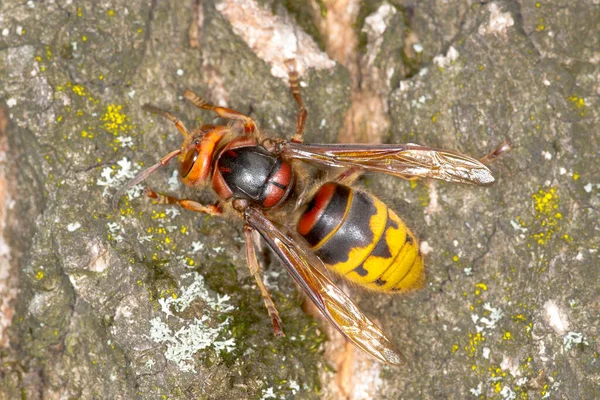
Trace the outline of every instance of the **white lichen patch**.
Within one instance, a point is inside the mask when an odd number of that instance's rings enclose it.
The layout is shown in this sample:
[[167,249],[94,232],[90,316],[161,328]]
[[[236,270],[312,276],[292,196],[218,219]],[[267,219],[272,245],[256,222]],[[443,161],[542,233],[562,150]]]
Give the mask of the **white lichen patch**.
[[564,350],[568,352],[573,346],[580,344],[588,345],[588,343],[585,339],[582,333],[576,332],[568,332],[563,338],[563,344]]
[[[227,313],[235,308],[229,303],[230,297],[226,295],[212,295],[205,286],[203,276],[194,272],[183,275],[180,281],[181,292],[179,296],[172,296],[159,299],[162,313],[160,317],[153,318],[150,322],[150,338],[156,342],[166,345],[165,358],[174,363],[184,372],[195,372],[193,360],[196,353],[210,347],[217,351],[232,352],[235,348],[235,339],[230,337],[228,319],[218,324],[213,323],[210,314],[210,308],[217,314]],[[209,307],[200,319],[196,318],[188,320],[179,317],[175,314],[184,311],[195,301],[201,301]],[[185,287],[181,282],[191,280],[190,284]],[[173,331],[171,326],[178,326],[177,331]],[[171,322],[168,326],[167,321]]]
[[[292,398],[295,398],[298,393],[300,389],[300,385],[294,380],[290,380],[282,384],[275,386],[269,386],[263,389],[261,393],[261,400],[274,399],[280,399],[282,400],[290,398],[290,393]],[[264,381],[270,381],[266,376]],[[352,398],[363,398],[361,397],[356,397],[356,396]],[[306,386],[305,389],[309,389]]]
[[170,207],[165,209],[165,213],[169,219],[173,219],[182,213],[180,211],[178,208],[172,207]]
[[489,312],[489,316],[481,317],[475,313],[471,315],[472,320],[476,327],[477,332],[482,332],[487,329],[487,330],[491,330],[496,328],[498,321],[503,317],[503,313],[501,309],[492,307],[490,303],[485,303],[483,306],[484,310]]
[[272,387],[266,388],[268,389],[263,390],[261,400],[272,399],[270,398],[274,399],[277,398]]
[[514,220],[510,220],[510,223],[514,230],[519,231],[523,233],[527,232],[527,228],[523,227],[521,224]]
[[[140,168],[138,165],[134,166],[125,156],[119,161],[117,162],[118,168],[105,167],[102,171],[99,178],[96,183],[99,186],[104,186],[103,195],[106,198],[110,193],[110,189],[117,189],[126,184],[126,182],[135,177]],[[130,189],[127,193],[131,199],[140,196],[143,190],[139,184]]]
[[191,245],[192,247],[190,251],[192,253],[196,253],[204,249],[204,245],[202,242],[198,241],[194,241]]
[[515,400],[517,396],[515,392],[507,386],[504,386],[500,392],[500,396],[505,400]]
[[108,224],[107,222],[107,227],[110,234],[110,237],[118,243],[120,243],[125,239],[122,235],[124,232],[123,228],[117,223],[113,222],[109,222]]
[[118,136],[117,139],[120,143],[120,145],[122,148],[131,147],[134,145],[133,138],[129,136]]
[[173,316],[172,310],[179,312],[185,311],[193,301],[200,299],[214,310],[223,313],[231,311],[235,308],[227,302],[231,299],[228,295],[222,296],[218,294],[216,299],[209,294],[208,290],[205,286],[203,276],[197,273],[190,273],[182,276],[182,279],[194,278],[192,282],[187,288],[184,288],[180,296],[174,297],[170,297],[159,299],[159,303],[161,306],[161,310],[168,316]]
[[292,21],[281,16],[275,15],[253,0],[223,0],[216,5],[217,10],[223,14],[230,22],[235,33],[241,37],[259,58],[271,65],[271,74],[288,82],[288,69],[285,63],[291,59],[295,59],[297,63],[297,69],[300,75],[309,68],[322,69],[330,69],[335,66],[335,62],[329,58],[327,54],[321,51],[313,39]]
[[151,326],[150,337],[156,342],[165,344],[167,348],[164,354],[166,359],[177,364],[181,371],[186,372],[196,372],[193,362],[194,355],[199,351],[212,346],[217,350],[224,350],[229,352],[235,350],[235,342],[233,338],[223,341],[216,340],[222,333],[224,324],[218,326],[213,328],[208,325],[208,317],[205,315],[199,320],[195,318],[177,331],[173,333],[167,324],[157,317],[150,321]]
[[472,395],[477,397],[481,395],[483,391],[483,384],[481,381],[476,388],[471,388],[470,391]]
[[478,30],[479,35],[483,35],[490,34],[506,36],[508,29],[514,25],[514,20],[510,12],[504,12],[500,9],[496,3],[490,3],[489,6],[490,16],[489,21],[487,25],[481,25]]

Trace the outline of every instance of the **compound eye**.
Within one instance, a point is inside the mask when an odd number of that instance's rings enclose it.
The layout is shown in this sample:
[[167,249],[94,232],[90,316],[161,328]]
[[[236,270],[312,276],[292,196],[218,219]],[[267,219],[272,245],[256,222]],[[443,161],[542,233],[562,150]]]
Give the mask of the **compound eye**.
[[189,149],[185,154],[179,168],[179,172],[181,177],[185,178],[189,174],[195,163],[198,157],[198,153],[196,149]]

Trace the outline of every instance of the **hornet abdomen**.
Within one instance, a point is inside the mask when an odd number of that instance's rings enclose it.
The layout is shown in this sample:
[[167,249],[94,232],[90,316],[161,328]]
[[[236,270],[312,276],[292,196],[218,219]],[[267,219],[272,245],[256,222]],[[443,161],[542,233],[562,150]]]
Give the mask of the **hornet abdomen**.
[[315,252],[329,268],[348,279],[368,289],[384,292],[403,292],[419,288],[423,285],[424,277],[423,260],[415,237],[395,213],[376,197],[366,192],[330,182],[321,186],[299,220],[297,230],[308,242]]

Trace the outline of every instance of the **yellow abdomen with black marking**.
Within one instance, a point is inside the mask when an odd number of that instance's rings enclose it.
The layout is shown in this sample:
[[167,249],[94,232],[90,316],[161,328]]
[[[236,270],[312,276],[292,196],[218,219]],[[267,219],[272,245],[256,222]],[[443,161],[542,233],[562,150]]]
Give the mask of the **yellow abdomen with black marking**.
[[323,260],[326,266],[347,279],[371,290],[386,292],[404,292],[422,287],[424,280],[423,260],[416,239],[399,217],[381,201],[367,192],[330,182],[321,186],[298,222],[298,231],[308,242],[317,255]]

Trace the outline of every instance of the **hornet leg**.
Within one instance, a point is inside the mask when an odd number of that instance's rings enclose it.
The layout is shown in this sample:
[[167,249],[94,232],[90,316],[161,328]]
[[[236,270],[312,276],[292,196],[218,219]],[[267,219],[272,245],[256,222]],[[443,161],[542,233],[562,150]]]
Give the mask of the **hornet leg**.
[[195,201],[186,199],[179,199],[175,197],[154,192],[152,189],[146,188],[145,191],[145,195],[156,200],[157,204],[175,204],[185,209],[197,212],[205,213],[213,216],[217,216],[222,214],[222,210],[218,203],[209,206],[203,205]]
[[179,131],[185,136],[189,136],[191,134],[181,121],[170,113],[166,111],[148,104],[143,106],[143,109],[149,112],[158,114],[168,119],[173,122]]
[[254,277],[259,288],[273,325],[273,330],[276,337],[282,337],[284,336],[281,319],[270,295],[260,275],[260,269],[253,242],[252,233],[254,230],[251,226],[247,225],[245,226],[246,248],[246,256],[251,275]]
[[300,94],[299,77],[298,72],[296,68],[296,60],[287,60],[286,64],[288,68],[289,77],[289,81],[291,92],[298,105],[299,109],[297,116],[296,123],[296,132],[291,141],[295,143],[302,143],[305,124],[307,117],[308,112],[304,106],[303,101]]
[[251,118],[239,112],[232,109],[217,106],[207,102],[198,96],[190,90],[186,90],[183,95],[183,96],[197,107],[201,109],[211,110],[221,117],[237,121],[241,121],[243,124],[245,133],[250,134],[254,133],[256,130],[256,124]]
[[488,165],[496,160],[504,154],[512,150],[512,144],[508,138],[493,150],[480,159],[481,163]]

